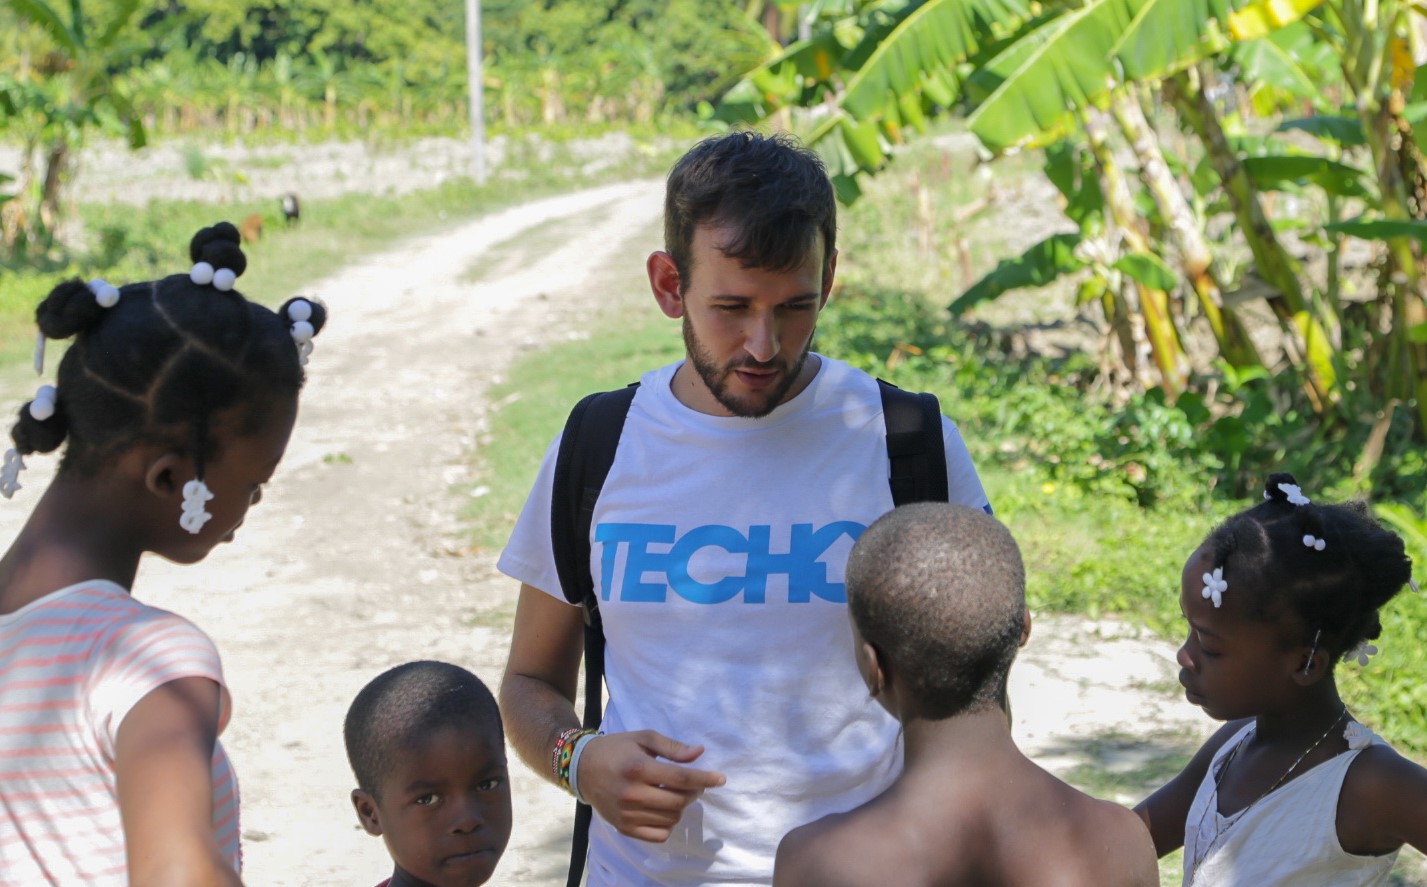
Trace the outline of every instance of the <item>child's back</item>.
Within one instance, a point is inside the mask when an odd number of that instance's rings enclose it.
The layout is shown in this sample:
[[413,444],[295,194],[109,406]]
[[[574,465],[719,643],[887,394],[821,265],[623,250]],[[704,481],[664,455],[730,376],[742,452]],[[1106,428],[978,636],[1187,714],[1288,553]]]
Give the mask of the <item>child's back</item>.
[[961,754],[938,756],[935,768],[908,769],[887,792],[855,811],[821,820],[792,832],[779,848],[776,887],[896,884],[900,887],[970,887],[974,885],[1025,885],[1031,887],[1106,887],[1158,883],[1150,836],[1131,810],[1087,796],[1055,778],[1016,751],[1003,717],[1001,726],[982,724],[979,737],[963,736]]
[[919,887],[950,885],[1025,885],[1029,887],[1148,887],[1159,883],[1150,836],[1132,811],[1083,795],[1034,764],[1016,748],[1002,706],[1009,667],[1030,626],[1024,605],[1024,573],[1014,539],[995,519],[972,509],[931,503],[900,508],[873,524],[857,543],[847,565],[847,590],[860,669],[874,695],[903,723],[906,765],[896,782],[880,796],[849,813],[828,817],[791,832],[779,846],[774,887],[898,884]]

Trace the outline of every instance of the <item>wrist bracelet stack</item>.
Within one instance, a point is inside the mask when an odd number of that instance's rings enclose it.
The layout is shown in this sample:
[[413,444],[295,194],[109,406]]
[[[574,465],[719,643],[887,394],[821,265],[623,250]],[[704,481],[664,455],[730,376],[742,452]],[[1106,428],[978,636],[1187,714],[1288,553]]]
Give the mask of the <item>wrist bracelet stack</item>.
[[581,757],[590,740],[605,735],[601,732],[588,732],[575,739],[568,772],[568,779],[569,789],[579,803],[588,804],[580,791],[578,783],[578,770]]
[[579,798],[573,785],[572,773],[577,753],[588,739],[600,735],[598,731],[578,728],[571,728],[562,732],[558,737],[552,751],[551,766],[557,785]]

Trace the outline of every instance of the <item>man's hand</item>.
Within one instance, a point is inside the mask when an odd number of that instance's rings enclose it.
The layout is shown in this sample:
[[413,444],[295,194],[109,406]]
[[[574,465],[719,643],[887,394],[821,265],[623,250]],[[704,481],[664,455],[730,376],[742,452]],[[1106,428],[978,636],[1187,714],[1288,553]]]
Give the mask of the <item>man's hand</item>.
[[628,837],[655,843],[665,842],[689,805],[707,789],[720,787],[727,782],[723,774],[680,765],[695,761],[705,750],[700,746],[690,746],[649,730],[604,735],[589,740],[581,755],[577,779],[582,795],[602,818]]

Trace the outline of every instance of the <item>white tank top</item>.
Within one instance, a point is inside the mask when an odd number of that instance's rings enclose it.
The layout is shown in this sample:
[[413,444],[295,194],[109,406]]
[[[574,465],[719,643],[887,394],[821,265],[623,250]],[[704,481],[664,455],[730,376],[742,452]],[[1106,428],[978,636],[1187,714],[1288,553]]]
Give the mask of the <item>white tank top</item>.
[[1338,840],[1336,814],[1344,776],[1360,752],[1373,744],[1387,744],[1362,724],[1350,722],[1343,733],[1350,750],[1315,766],[1243,810],[1227,817],[1219,814],[1216,777],[1233,750],[1246,741],[1254,725],[1247,725],[1217,751],[1193,801],[1185,826],[1183,887],[1230,887],[1235,884],[1256,887],[1373,887],[1386,884],[1399,851],[1379,856],[1354,855],[1343,850]]

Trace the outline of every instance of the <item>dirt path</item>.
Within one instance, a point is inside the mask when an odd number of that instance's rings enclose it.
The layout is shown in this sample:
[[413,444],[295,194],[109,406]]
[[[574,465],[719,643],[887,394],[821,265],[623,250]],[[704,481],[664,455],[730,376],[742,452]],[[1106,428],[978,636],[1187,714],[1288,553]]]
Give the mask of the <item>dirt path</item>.
[[[526,204],[435,236],[401,243],[308,290],[332,306],[331,326],[318,338],[299,425],[279,475],[237,540],[198,566],[180,569],[156,560],[145,565],[139,584],[141,598],[190,617],[215,637],[237,705],[224,739],[242,781],[246,883],[266,887],[376,884],[391,868],[380,841],[361,833],[346,799],[352,784],[341,743],[341,717],[358,688],[386,667],[415,658],[439,658],[469,666],[494,686],[504,662],[514,586],[493,569],[493,553],[466,552],[457,517],[470,484],[461,484],[479,447],[490,405],[484,391],[517,354],[577,332],[598,300],[607,309],[650,310],[642,278],[643,256],[658,239],[660,183],[638,181]],[[1031,754],[1062,774],[1087,765],[1109,772],[1141,770],[1205,734],[1213,725],[1182,701],[1174,683],[1173,646],[1134,637],[1116,624],[1042,618],[1012,677],[1018,736]],[[570,801],[513,759],[516,830],[496,884],[563,884]],[[24,493],[0,514],[0,532],[13,534],[25,516],[24,500],[45,484],[53,460],[37,459]]]

